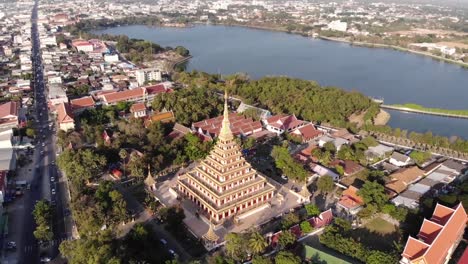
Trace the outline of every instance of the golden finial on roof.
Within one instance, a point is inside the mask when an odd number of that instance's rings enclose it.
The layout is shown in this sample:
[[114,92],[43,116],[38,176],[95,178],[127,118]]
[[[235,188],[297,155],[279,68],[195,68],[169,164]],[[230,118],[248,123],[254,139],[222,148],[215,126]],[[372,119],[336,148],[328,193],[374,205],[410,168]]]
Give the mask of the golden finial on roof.
[[307,199],[309,199],[311,195],[311,194],[308,189],[307,184],[307,182],[305,182],[303,187],[301,191],[300,190],[300,195]]
[[224,101],[224,108],[222,125],[219,136],[220,139],[225,141],[230,140],[231,140],[234,138],[232,132],[230,128],[229,114],[228,107],[228,95],[227,90],[225,90]]
[[204,237],[203,238],[211,242],[215,243],[219,240],[219,236],[214,232],[214,228],[212,222],[211,223],[211,218],[210,216],[210,221],[209,228],[206,234],[202,236]]

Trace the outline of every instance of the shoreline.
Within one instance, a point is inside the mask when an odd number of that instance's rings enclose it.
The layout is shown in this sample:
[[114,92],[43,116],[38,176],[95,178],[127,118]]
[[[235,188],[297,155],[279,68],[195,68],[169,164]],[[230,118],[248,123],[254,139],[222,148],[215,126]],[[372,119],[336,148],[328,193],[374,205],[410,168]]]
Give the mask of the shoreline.
[[340,38],[334,38],[330,37],[318,36],[318,38],[327,41],[332,41],[337,42],[346,43],[352,46],[372,48],[390,49],[403,52],[429,57],[436,60],[461,66],[463,68],[468,69],[468,63],[453,60],[438,56],[425,52],[417,51],[402,47],[398,46],[383,44],[375,43],[359,42],[355,42],[348,40]]

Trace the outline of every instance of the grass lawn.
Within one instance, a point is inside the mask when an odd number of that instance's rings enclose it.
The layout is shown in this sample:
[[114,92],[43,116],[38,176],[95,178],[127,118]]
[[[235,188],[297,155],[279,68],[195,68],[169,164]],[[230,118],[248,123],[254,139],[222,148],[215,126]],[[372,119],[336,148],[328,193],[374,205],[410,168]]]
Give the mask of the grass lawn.
[[400,233],[398,231],[395,226],[381,218],[377,217],[369,222],[364,226],[360,228],[356,229],[352,231],[352,237],[361,242],[368,247],[372,249],[388,252],[392,250],[394,241],[399,241],[400,237]]
[[383,235],[392,233],[396,231],[396,227],[394,225],[379,217],[375,218],[366,224],[365,226],[369,231],[377,233]]

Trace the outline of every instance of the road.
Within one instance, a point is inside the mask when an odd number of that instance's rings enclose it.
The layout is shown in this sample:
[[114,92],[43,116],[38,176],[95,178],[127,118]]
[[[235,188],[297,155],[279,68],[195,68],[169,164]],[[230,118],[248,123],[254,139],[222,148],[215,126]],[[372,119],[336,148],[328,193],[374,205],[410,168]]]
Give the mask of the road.
[[[31,182],[31,191],[24,196],[24,213],[22,235],[19,239],[18,248],[18,263],[39,263],[41,258],[46,256],[52,259],[56,258],[59,254],[58,247],[61,241],[71,238],[71,229],[65,225],[71,222],[68,215],[68,191],[66,181],[59,173],[55,165],[56,153],[55,147],[56,143],[54,123],[54,118],[49,116],[47,101],[47,91],[44,82],[43,67],[41,59],[39,34],[37,22],[37,0],[32,11],[32,26],[31,30],[32,48],[33,74],[33,83],[35,103],[34,105],[36,116],[35,121],[36,135],[36,145],[34,157],[34,163],[33,178]],[[35,225],[32,213],[36,201],[43,199],[49,200],[54,207],[53,227],[54,239],[48,243],[44,243],[40,246],[33,234],[35,229]]]

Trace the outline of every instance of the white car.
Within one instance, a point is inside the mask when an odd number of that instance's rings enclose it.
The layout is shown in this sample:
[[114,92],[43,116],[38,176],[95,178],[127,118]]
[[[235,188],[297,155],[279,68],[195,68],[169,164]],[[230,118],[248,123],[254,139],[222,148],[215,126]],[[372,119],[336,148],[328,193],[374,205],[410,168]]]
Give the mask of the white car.
[[51,191],[52,195],[55,195],[56,193],[55,189],[52,189]]
[[53,177],[51,177],[51,182],[54,182],[55,180],[55,178]]
[[289,178],[285,175],[281,175],[281,177],[282,179],[287,181],[288,179]]

